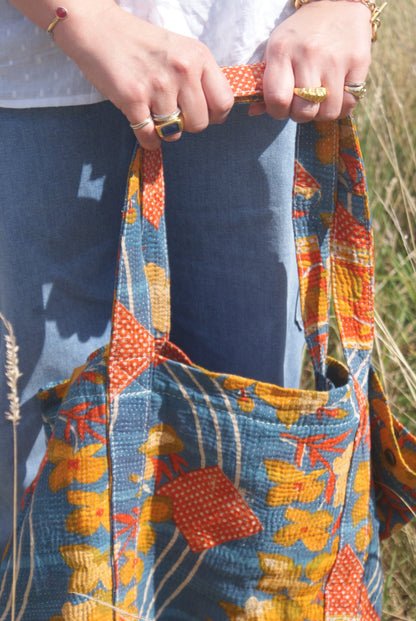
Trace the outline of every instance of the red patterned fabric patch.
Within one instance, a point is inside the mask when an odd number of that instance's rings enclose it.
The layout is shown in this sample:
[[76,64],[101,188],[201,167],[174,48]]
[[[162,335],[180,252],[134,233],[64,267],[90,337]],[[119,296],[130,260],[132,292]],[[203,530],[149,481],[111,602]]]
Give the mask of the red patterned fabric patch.
[[218,466],[214,466],[186,473],[165,484],[156,491],[156,495],[172,497],[173,506],[173,520],[185,538],[192,552],[200,552],[226,542],[247,537],[259,532],[263,529],[261,524],[256,516],[245,502],[238,491]]
[[143,150],[143,160],[142,164],[143,172],[142,207],[143,211],[143,217],[147,220],[158,230],[160,219],[164,211],[165,201],[165,189],[163,173],[163,166],[161,149],[154,151]]
[[350,546],[346,545],[339,554],[329,577],[325,590],[325,618],[340,618],[348,620],[357,618],[358,613],[362,586],[363,572],[363,567]]
[[263,91],[263,85],[262,85],[265,63],[261,62],[247,66],[237,66],[223,67],[222,70],[230,84],[236,98],[243,96],[246,97],[252,95],[261,94]]
[[108,372],[109,378],[109,395],[111,400],[125,388],[151,364],[155,357],[155,345],[153,336],[142,326],[138,323],[133,316],[120,302],[116,301],[113,320],[113,333],[110,352]]

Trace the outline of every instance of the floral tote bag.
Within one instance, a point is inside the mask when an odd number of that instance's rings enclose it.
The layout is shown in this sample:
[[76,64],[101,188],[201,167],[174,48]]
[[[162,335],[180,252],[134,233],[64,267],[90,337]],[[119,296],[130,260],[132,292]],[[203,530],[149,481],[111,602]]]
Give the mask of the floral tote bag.
[[[293,220],[305,337],[315,374],[315,390],[295,390],[198,368],[169,339],[169,271],[165,231],[162,153],[137,150],[129,172],[122,226],[110,345],[98,351],[65,383],[42,390],[48,448],[38,475],[25,496],[16,535],[2,561],[0,576],[0,621],[164,621],[380,621],[382,580],[379,541],[411,519],[416,507],[416,440],[392,417],[370,359],[374,335],[374,284],[371,221],[362,161],[352,119],[299,125],[293,191]],[[238,100],[261,97],[262,65],[224,69]],[[331,299],[337,320],[346,365],[327,357]]]

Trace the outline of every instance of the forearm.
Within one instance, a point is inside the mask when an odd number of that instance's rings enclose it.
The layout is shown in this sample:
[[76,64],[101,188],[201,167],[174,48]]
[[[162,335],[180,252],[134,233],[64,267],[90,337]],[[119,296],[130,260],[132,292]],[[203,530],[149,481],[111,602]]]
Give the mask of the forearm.
[[[49,25],[55,17],[55,11],[60,4],[58,0],[8,0],[14,6],[23,14],[34,23],[42,29],[46,31]],[[76,19],[76,16],[81,16],[86,19],[99,16],[102,11],[105,11],[107,6],[115,5],[114,0],[83,0],[81,3],[76,0],[65,0],[63,4],[71,17]]]

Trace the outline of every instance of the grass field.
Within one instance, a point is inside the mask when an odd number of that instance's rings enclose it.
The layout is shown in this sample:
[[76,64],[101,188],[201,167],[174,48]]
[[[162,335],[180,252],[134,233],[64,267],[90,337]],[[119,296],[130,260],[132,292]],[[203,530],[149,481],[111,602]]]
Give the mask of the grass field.
[[[356,114],[367,170],[374,220],[375,235],[377,332],[375,356],[376,364],[382,373],[386,391],[393,411],[408,428],[416,433],[416,87],[416,0],[392,0],[385,10],[383,24],[379,32],[379,40],[373,45],[373,60],[365,103],[361,104]],[[416,621],[416,526],[412,524],[383,544],[383,558],[385,573],[384,621]]]

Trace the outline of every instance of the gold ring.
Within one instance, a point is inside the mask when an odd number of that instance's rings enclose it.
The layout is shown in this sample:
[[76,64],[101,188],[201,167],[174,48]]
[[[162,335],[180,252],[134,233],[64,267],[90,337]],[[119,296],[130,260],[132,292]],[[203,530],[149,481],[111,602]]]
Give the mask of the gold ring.
[[130,124],[130,126],[134,131],[139,130],[146,126],[147,125],[153,121],[151,114],[145,120],[139,123],[135,124]]
[[327,89],[323,86],[318,87],[298,88],[295,87],[293,91],[295,95],[296,95],[305,100],[315,103],[319,103],[325,100],[328,93]]
[[353,95],[357,99],[359,100],[365,97],[367,91],[366,86],[366,82],[345,82],[344,87],[344,91],[345,91]]
[[162,115],[152,114],[152,116],[155,126],[156,131],[160,138],[164,139],[173,135],[179,133],[183,131],[183,120],[180,108],[177,108],[173,113],[166,115]]

